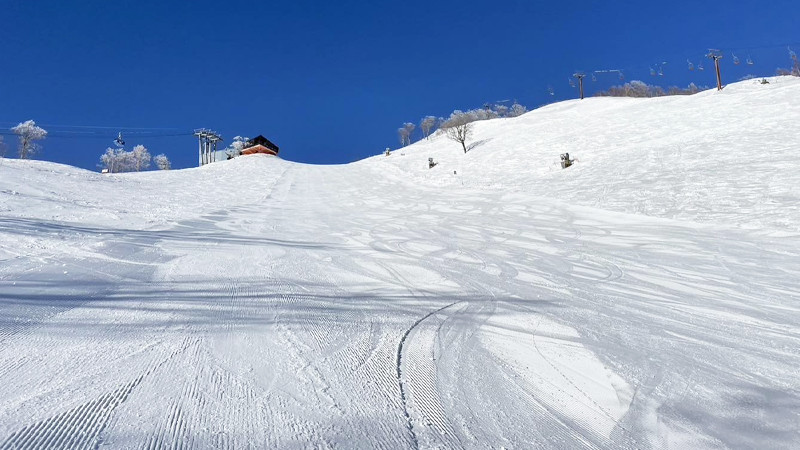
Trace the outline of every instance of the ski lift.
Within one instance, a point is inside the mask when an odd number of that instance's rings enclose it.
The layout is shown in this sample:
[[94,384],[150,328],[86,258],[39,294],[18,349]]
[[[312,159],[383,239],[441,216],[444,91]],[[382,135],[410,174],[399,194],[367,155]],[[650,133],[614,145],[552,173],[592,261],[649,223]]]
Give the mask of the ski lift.
[[623,72],[621,70],[617,72],[619,72],[619,79],[620,81],[624,81],[625,79]]
[[594,82],[598,81],[597,80],[597,78],[594,72],[593,74],[592,72],[591,76],[591,80]]
[[548,86],[548,91],[549,95],[554,96],[555,94],[554,90],[552,86]]
[[652,76],[656,76],[657,74],[656,70],[652,67],[649,68],[650,72],[651,77]]
[[702,71],[704,71],[704,67],[701,61],[697,66],[697,70]]
[[689,60],[687,59],[688,66],[688,70],[693,71],[694,71],[695,68],[693,63]]
[[732,53],[733,61],[735,65],[739,65],[740,64],[740,60],[736,55]]
[[571,78],[568,79],[569,83],[570,87],[571,87],[575,88],[576,86],[576,85],[573,79]]
[[754,65],[754,62],[750,56],[749,54],[746,61],[747,66],[748,65]]
[[658,73],[659,76],[664,76],[663,67],[664,66],[659,66]]
[[122,147],[124,147],[125,143],[124,139],[123,141],[122,133],[120,132],[119,131],[118,136],[114,141],[115,145],[116,145],[121,148]]

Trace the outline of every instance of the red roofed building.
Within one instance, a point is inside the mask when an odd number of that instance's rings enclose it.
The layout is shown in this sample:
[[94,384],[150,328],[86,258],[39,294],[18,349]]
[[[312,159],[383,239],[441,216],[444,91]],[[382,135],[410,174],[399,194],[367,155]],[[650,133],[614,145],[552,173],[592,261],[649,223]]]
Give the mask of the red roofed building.
[[261,135],[260,135],[252,139],[248,140],[241,152],[242,155],[256,154],[257,153],[273,155],[277,155],[279,151],[279,147]]

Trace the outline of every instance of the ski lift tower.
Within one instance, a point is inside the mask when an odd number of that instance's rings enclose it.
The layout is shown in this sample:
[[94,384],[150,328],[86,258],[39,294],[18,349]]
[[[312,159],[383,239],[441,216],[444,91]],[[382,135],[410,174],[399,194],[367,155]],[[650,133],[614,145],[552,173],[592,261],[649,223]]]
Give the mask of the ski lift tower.
[[215,161],[216,147],[218,142],[223,140],[219,134],[211,130],[205,129],[199,129],[194,131],[194,136],[198,137],[199,143],[199,166],[201,166]]
[[723,58],[723,55],[721,51],[716,49],[709,49],[709,53],[707,55],[708,58],[713,60],[715,65],[717,81],[717,85],[718,91],[721,91],[723,88],[721,81],[721,76],[719,60]]
[[580,99],[582,100],[584,99],[584,95],[583,80],[586,76],[586,74],[581,72],[577,72],[573,74],[573,77],[578,79],[579,83]]

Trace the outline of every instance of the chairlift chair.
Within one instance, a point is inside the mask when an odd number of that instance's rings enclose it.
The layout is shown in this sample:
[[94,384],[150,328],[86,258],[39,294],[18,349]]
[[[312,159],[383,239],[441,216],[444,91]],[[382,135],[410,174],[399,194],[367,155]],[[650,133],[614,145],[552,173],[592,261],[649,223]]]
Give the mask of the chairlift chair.
[[693,63],[689,60],[687,59],[688,66],[688,70],[693,71],[694,71],[695,68]]
[[649,68],[650,72],[651,77],[652,76],[656,76],[657,74],[656,70],[652,67]]
[[749,54],[746,61],[747,66],[748,65],[754,65],[754,62],[750,56]]
[[736,55],[732,53],[732,55],[733,61],[735,65],[739,65],[740,64],[740,60]]
[[568,81],[569,81],[569,85],[574,88],[576,87],[576,85],[573,79],[571,78],[569,78]]
[[115,138],[114,142],[119,148],[124,147],[125,143],[124,139],[123,141],[122,133],[120,131],[117,138]]

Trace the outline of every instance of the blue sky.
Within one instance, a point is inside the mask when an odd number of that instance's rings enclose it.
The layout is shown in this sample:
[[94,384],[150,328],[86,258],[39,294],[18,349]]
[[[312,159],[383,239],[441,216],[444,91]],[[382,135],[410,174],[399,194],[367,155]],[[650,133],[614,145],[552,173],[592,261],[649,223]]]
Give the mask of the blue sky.
[[[129,146],[143,142],[153,154],[166,153],[178,168],[197,164],[197,142],[187,131],[205,126],[221,133],[228,143],[233,136],[263,134],[280,146],[283,159],[316,164],[347,163],[399,146],[395,130],[405,121],[417,122],[425,115],[445,116],[454,109],[471,109],[496,100],[515,99],[530,108],[577,95],[566,80],[576,70],[624,69],[627,80],[638,79],[660,85],[715,84],[712,70],[689,72],[686,58],[699,62],[709,47],[724,49],[723,76],[728,83],[748,74],[767,75],[790,65],[786,46],[800,41],[800,3],[788,1],[687,2],[577,1],[570,2],[441,0],[437,1],[225,1],[2,1],[0,24],[0,124],[4,129],[31,118],[52,132],[38,158],[95,170],[100,156],[121,129]],[[586,83],[589,92],[618,83],[616,77],[600,74],[596,83]],[[666,61],[663,77],[650,77],[649,68]],[[15,137],[5,136],[9,157],[14,153]],[[733,65],[731,51],[741,57],[742,65]],[[749,53],[756,64],[743,63]],[[547,95],[551,85],[557,95]]]

